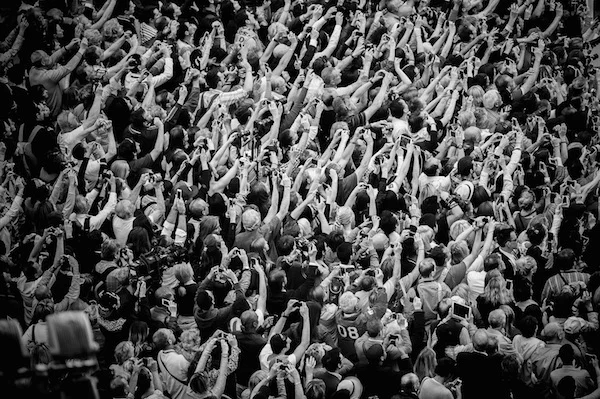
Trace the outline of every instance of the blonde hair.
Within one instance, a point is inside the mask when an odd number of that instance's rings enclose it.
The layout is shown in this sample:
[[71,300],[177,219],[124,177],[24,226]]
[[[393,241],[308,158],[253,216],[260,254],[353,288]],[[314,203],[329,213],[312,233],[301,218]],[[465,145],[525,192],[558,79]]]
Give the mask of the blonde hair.
[[489,280],[484,289],[484,293],[481,295],[483,299],[495,306],[503,305],[508,304],[513,301],[513,299],[510,291],[506,289],[506,283],[503,277],[497,276],[498,277],[493,277]]
[[126,361],[133,357],[135,349],[133,343],[129,341],[122,341],[117,345],[115,349],[114,354],[115,359],[120,366]]
[[468,89],[468,94],[473,97],[473,105],[476,107],[481,107],[483,104],[483,97],[485,93],[485,91],[482,87],[478,85],[474,85]]
[[415,374],[416,374],[421,382],[426,376],[431,378],[435,376],[434,370],[437,365],[436,355],[435,351],[431,348],[425,347],[419,354],[416,360],[415,359],[414,370]]
[[174,274],[176,278],[179,282],[182,285],[193,279],[194,273],[192,268],[190,264],[188,263],[179,263],[181,264],[176,264],[174,267]]
[[116,216],[117,216],[122,219],[129,219],[133,217],[136,208],[135,207],[129,200],[125,199],[124,199],[120,201],[116,204],[115,211]]

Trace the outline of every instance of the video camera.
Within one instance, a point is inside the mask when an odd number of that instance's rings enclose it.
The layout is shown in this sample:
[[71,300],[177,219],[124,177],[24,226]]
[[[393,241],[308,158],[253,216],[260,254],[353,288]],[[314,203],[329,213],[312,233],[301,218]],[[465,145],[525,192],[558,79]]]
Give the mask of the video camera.
[[187,261],[187,253],[185,248],[175,245],[168,247],[163,247],[159,246],[154,248],[149,252],[140,256],[139,264],[135,269],[135,278],[139,279],[150,280],[150,286],[155,286],[160,285],[163,272],[177,263],[181,263]]

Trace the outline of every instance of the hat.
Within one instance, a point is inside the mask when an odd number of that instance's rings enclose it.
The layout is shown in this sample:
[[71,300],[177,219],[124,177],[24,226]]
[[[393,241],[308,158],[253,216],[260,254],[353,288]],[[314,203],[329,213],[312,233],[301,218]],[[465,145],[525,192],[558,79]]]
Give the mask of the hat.
[[474,186],[472,182],[468,181],[463,181],[458,185],[454,191],[456,195],[457,195],[461,198],[466,201],[470,201],[473,195],[475,187]]
[[363,390],[363,385],[357,377],[347,377],[339,383],[337,387],[337,391],[345,390],[349,391],[350,399],[358,399],[362,396]]
[[106,286],[108,291],[113,293],[118,291],[128,280],[130,272],[128,267],[123,267],[114,270],[107,275],[106,282]]
[[564,326],[563,327],[566,334],[575,335],[580,334],[581,330],[585,323],[585,320],[579,317],[571,316],[564,322]]
[[199,190],[197,186],[193,185],[189,185],[184,181],[180,181],[174,186],[173,190],[173,194],[177,192],[177,190],[181,190],[182,194],[183,200],[187,202],[194,198],[198,195]]
[[434,214],[428,213],[423,215],[422,215],[421,219],[420,217],[419,225],[425,225],[431,227],[432,229],[435,228],[436,224],[436,217]]
[[469,156],[465,156],[458,161],[457,170],[458,174],[462,176],[468,176],[470,173],[473,167],[473,161],[471,157]]
[[560,332],[562,331],[561,325],[556,322],[552,322],[547,324],[544,328],[541,333],[541,336],[547,339],[554,338],[558,337]]

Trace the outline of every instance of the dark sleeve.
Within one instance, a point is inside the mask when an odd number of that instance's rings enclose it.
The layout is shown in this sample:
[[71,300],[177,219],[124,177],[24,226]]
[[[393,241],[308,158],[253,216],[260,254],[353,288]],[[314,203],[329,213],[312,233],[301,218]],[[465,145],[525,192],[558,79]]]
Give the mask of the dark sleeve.
[[287,298],[290,299],[307,300],[310,289],[314,287],[316,267],[311,265],[309,268],[309,274],[306,280],[296,290],[288,291],[287,294]]
[[170,111],[165,120],[164,125],[164,129],[165,133],[169,132],[172,128],[176,126],[178,120],[181,113],[182,107],[179,103],[176,103]]
[[414,317],[412,321],[409,326],[409,333],[411,341],[413,347],[412,354],[415,358],[425,346],[424,342],[425,340],[425,320],[423,311],[416,311],[413,315]]
[[131,172],[135,172],[136,173],[145,168],[150,168],[153,166],[154,162],[151,157],[150,154],[146,154],[144,157],[129,162],[129,164]]
[[307,94],[307,89],[303,87],[295,100],[294,106],[292,108],[287,114],[284,119],[280,127],[280,132],[291,127],[297,117],[302,109],[304,100]]
[[305,53],[304,57],[301,62],[301,68],[303,69],[307,68],[310,63],[316,52],[316,48],[315,46],[307,45],[307,49]]
[[408,356],[407,358],[401,359],[398,361],[398,365],[400,370],[400,372],[402,375],[410,373],[413,371],[413,365],[411,360]]
[[346,177],[345,177],[339,181],[338,190],[337,203],[343,205],[346,201],[351,193],[354,189],[358,183],[358,181],[356,173],[353,173]]

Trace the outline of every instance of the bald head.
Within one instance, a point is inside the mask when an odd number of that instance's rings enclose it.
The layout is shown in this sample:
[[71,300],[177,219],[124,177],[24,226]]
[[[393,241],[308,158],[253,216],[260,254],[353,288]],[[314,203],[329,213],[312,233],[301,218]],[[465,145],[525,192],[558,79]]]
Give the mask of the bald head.
[[486,351],[488,342],[488,335],[485,329],[478,329],[473,336],[472,341],[474,349],[478,351],[482,352]]
[[51,292],[49,288],[45,285],[40,285],[36,288],[35,293],[35,298],[39,301],[52,298]]
[[252,310],[246,310],[241,314],[240,319],[243,331],[246,332],[254,332],[256,329],[258,325],[258,317],[256,313]]
[[405,392],[417,392],[419,388],[419,380],[417,375],[413,373],[410,373],[403,375],[401,379],[401,389]]

